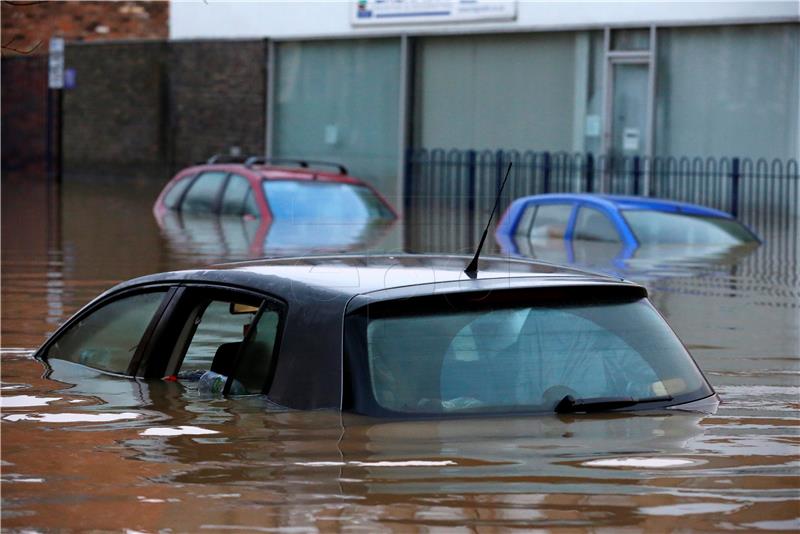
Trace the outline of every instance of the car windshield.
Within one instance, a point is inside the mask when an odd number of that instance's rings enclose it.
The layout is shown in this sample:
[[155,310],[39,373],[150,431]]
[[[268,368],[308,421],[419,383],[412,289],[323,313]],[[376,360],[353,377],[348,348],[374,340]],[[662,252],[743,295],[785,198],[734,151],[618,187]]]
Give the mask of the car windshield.
[[569,394],[576,400],[625,399],[631,404],[657,400],[686,402],[710,395],[711,390],[687,352],[660,316],[645,299],[626,302],[570,306],[520,307],[382,317],[372,319],[367,325],[367,350],[372,391],[375,400],[383,409],[405,413],[425,413],[538,411],[551,412]]
[[716,217],[650,210],[623,210],[622,214],[640,244],[649,244],[734,245],[757,241],[751,232],[736,220]]
[[389,220],[394,219],[394,215],[384,202],[367,187],[345,183],[313,181],[279,180],[264,180],[263,186],[273,218],[297,221],[317,221],[356,222],[380,219]]

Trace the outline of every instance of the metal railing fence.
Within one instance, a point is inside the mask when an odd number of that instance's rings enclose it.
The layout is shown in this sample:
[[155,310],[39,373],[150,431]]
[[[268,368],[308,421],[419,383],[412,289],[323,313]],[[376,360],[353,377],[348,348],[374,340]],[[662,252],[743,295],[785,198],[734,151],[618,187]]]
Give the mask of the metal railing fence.
[[597,156],[590,153],[543,152],[508,150],[408,149],[405,161],[405,213],[410,224],[407,245],[412,249],[461,251],[471,249],[482,230],[509,161],[513,162],[512,173],[501,199],[500,209],[504,211],[513,199],[526,195],[562,192],[590,192],[649,196],[695,203],[729,212],[749,226],[777,251],[797,257],[800,213],[800,167],[797,160],[774,160],[741,158],[618,157]]

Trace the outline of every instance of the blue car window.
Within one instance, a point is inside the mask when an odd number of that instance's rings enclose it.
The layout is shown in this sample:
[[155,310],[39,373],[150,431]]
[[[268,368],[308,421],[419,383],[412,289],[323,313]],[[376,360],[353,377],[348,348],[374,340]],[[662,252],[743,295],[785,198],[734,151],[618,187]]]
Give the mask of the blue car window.
[[226,173],[222,172],[207,172],[198,177],[191,186],[189,190],[186,194],[181,205],[181,210],[190,213],[207,213],[214,212],[216,208],[216,200],[221,186],[223,185]]
[[643,299],[636,301],[590,305],[504,308],[465,312],[425,313],[373,319],[367,326],[367,352],[374,399],[384,408],[400,412],[443,413],[461,411],[550,411],[568,394],[578,398],[622,397],[643,400],[703,392],[704,379],[684,348],[651,305]]
[[624,210],[622,214],[640,244],[677,244],[700,245],[734,245],[756,241],[751,232],[736,220],[717,217],[700,216],[682,213],[665,212],[652,210]]
[[49,347],[46,357],[70,361],[110,372],[125,373],[143,335],[164,297],[167,290],[160,290],[135,295],[115,300],[101,307],[72,325]]
[[608,242],[620,242],[620,236],[611,220],[603,213],[595,208],[584,207],[579,208],[576,220],[575,227],[573,234],[573,239]]
[[377,219],[393,219],[394,215],[378,197],[367,187],[345,183],[310,181],[282,180],[264,180],[263,185],[272,214],[274,218],[294,221],[337,222],[356,222]]
[[566,234],[567,227],[573,206],[570,204],[542,204],[537,207],[529,235],[532,238],[563,238]]

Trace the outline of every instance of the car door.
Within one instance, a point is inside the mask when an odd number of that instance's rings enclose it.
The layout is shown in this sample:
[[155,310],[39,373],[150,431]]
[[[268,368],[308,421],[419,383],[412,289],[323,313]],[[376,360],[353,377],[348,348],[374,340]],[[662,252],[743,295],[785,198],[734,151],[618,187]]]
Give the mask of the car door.
[[574,219],[574,223],[571,233],[571,238],[572,253],[575,263],[586,266],[603,268],[615,266],[615,261],[619,259],[623,251],[623,239],[618,228],[613,219],[607,211],[582,202],[578,207]]
[[148,378],[164,378],[181,383],[189,388],[198,388],[201,392],[219,394],[254,394],[267,392],[274,371],[286,309],[285,302],[257,292],[212,285],[187,283],[179,288],[168,312],[164,314],[154,332],[150,350],[143,358],[137,373]]
[[575,202],[563,201],[530,203],[522,213],[515,229],[515,240],[517,248],[522,255],[532,258],[559,263],[572,262],[570,248],[565,241],[570,232]]
[[178,381],[190,388],[199,388],[200,378],[207,378],[210,386],[208,393],[223,394],[252,394],[266,392],[270,383],[279,347],[286,307],[282,301],[251,291],[197,283],[183,283],[179,285],[157,285],[122,291],[108,296],[88,306],[60,329],[36,354],[44,360],[55,359],[68,361],[118,375]]
[[45,360],[56,359],[68,361],[115,374],[133,375],[138,362],[146,351],[147,344],[164,311],[174,295],[175,289],[168,286],[154,286],[133,291],[124,291],[91,303],[63,326],[47,341],[37,353],[37,357]]

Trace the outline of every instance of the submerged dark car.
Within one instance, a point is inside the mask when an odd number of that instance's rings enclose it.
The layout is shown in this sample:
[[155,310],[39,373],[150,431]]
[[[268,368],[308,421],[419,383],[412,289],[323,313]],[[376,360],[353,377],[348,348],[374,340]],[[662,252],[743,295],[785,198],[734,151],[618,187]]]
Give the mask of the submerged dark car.
[[36,353],[41,360],[63,359],[134,380],[171,380],[202,392],[229,395],[263,394],[274,404],[291,409],[337,409],[370,416],[406,418],[483,414],[578,412],[675,408],[713,411],[719,399],[683,346],[648,300],[644,287],[617,279],[533,261],[482,258],[477,274],[465,275],[466,257],[414,255],[349,256],[345,255],[251,261],[140,277],[118,285],[94,300],[63,325]]

